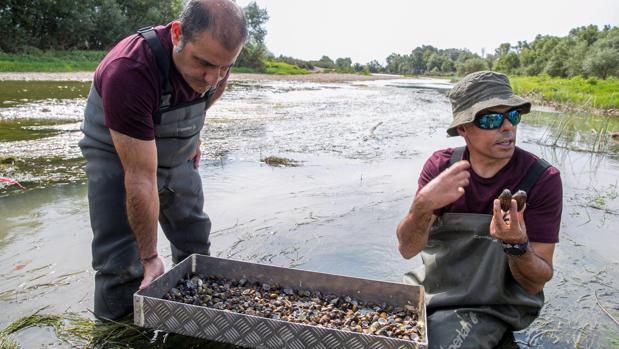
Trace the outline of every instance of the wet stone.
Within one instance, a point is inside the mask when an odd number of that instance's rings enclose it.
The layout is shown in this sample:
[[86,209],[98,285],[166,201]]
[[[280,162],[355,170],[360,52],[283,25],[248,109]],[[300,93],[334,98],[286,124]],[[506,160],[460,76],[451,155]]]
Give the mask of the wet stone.
[[276,284],[250,282],[246,279],[228,280],[220,276],[188,275],[162,297],[168,300],[261,317],[347,331],[418,341],[423,330],[424,323],[419,320],[418,312],[415,306],[395,307],[386,303],[378,304],[365,302],[346,295],[323,294],[317,291],[283,288]]

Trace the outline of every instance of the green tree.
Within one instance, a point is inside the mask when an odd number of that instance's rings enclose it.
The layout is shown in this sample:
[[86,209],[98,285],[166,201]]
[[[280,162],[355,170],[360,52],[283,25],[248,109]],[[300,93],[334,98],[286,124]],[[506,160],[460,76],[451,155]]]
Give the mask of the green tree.
[[237,65],[252,68],[262,73],[265,69],[264,61],[268,53],[268,51],[264,42],[267,32],[264,26],[269,18],[266,9],[262,9],[254,2],[252,2],[243,9],[247,22],[249,35],[246,43],[237,60]]
[[93,27],[91,30],[89,41],[89,47],[95,49],[107,49],[120,39],[132,32],[128,25],[128,20],[119,5],[115,0],[101,0],[96,3],[93,13]]
[[568,68],[567,64],[569,57],[569,49],[566,39],[558,43],[552,50],[549,55],[549,59],[544,69],[544,72],[551,76],[558,77],[568,77]]
[[333,69],[335,68],[335,64],[333,60],[329,57],[325,55],[324,54],[316,64],[316,66],[323,68],[329,69]]
[[502,43],[495,51],[495,55],[500,58],[500,57],[509,53],[511,49],[511,44],[509,43]]
[[506,74],[515,74],[520,66],[520,60],[518,54],[514,52],[509,52],[501,56],[500,56],[493,67],[494,70],[502,72]]
[[366,64],[366,66],[369,72],[374,73],[378,73],[383,71],[383,67],[382,66],[378,61],[374,60],[372,60]]
[[445,59],[442,63],[440,70],[444,73],[452,73],[456,72],[456,67],[454,61],[453,61],[449,59]]
[[477,71],[488,70],[487,62],[483,59],[479,58],[471,58],[457,65],[457,73],[460,77]]
[[589,75],[593,75],[605,79],[610,76],[619,77],[619,51],[611,48],[604,48],[597,50],[586,58],[583,64],[583,70]]
[[338,71],[343,72],[352,72],[352,62],[351,58],[347,57],[345,58],[337,58],[335,62],[336,68]]
[[426,66],[426,71],[431,72],[438,72],[442,71],[442,69],[443,63],[446,59],[437,52],[430,54]]

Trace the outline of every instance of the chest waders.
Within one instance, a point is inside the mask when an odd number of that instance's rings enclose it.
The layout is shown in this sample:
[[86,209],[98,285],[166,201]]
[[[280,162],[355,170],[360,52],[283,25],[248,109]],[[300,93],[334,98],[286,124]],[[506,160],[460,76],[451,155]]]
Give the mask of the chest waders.
[[[84,136],[79,145],[87,162],[88,194],[91,224],[93,232],[92,251],[95,280],[94,311],[97,316],[110,319],[117,319],[132,312],[132,295],[138,288],[143,276],[143,270],[134,236],[128,221],[125,200],[124,172],[112,141],[109,129],[104,124],[104,113],[101,98],[93,84],[88,97],[82,129]],[[204,200],[201,181],[198,170],[194,169],[192,158],[197,148],[201,130],[204,123],[207,104],[215,89],[211,89],[202,97],[195,101],[171,106],[172,87],[169,78],[171,59],[165,52],[154,31],[150,28],[139,31],[155,55],[164,83],[159,111],[153,115],[158,166],[157,179],[160,205],[159,222],[171,246],[173,261],[178,262],[192,253],[209,254],[209,236],[211,225],[210,219],[203,211]]]
[[[430,348],[492,348],[497,345],[507,330],[519,330],[528,326],[538,315],[544,301],[543,292],[533,295],[526,293],[513,277],[509,269],[507,257],[502,248],[501,244],[490,236],[489,231],[492,214],[444,213],[434,224],[430,230],[428,242],[421,254],[424,266],[405,275],[405,281],[412,284],[423,285],[425,289],[428,313],[428,332]],[[522,181],[511,189],[513,193],[519,189],[529,192],[541,175],[550,165],[542,159],[538,159],[529,169]],[[460,160],[464,151],[464,146],[455,150],[449,162],[449,166]]]

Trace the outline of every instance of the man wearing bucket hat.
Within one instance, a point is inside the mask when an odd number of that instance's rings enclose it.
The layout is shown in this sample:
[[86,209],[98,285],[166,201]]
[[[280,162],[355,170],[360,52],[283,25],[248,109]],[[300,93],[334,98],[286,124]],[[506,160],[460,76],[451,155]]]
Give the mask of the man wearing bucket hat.
[[[453,112],[453,120],[447,131],[449,136],[462,136],[467,146],[436,151],[426,162],[419,178],[417,192],[410,209],[397,228],[400,252],[406,260],[420,253],[424,266],[405,275],[405,281],[424,286],[427,300],[429,344],[431,348],[494,348],[504,339],[511,337],[511,331],[526,328],[538,316],[544,301],[543,287],[553,276],[552,259],[559,232],[562,207],[562,186],[559,171],[545,161],[515,145],[517,128],[522,114],[530,112],[531,103],[514,94],[505,75],[488,71],[481,71],[466,76],[453,87],[449,94]],[[526,204],[520,212],[514,199],[508,211],[503,211],[497,197],[506,188],[512,191],[523,190],[529,194]]]

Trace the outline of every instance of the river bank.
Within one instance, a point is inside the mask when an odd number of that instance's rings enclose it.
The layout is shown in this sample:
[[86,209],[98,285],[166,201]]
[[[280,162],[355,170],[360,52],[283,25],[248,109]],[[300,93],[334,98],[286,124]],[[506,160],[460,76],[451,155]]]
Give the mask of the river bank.
[[[371,75],[350,74],[338,73],[318,73],[299,75],[284,75],[268,74],[246,73],[232,73],[230,77],[230,81],[241,80],[250,80],[259,81],[274,80],[279,81],[283,80],[290,81],[315,82],[324,83],[330,83],[358,81],[401,79],[402,77],[398,75],[377,74]],[[91,81],[94,73],[86,70],[81,72],[0,72],[0,81]]]
[[[619,91],[619,84],[616,79],[609,79],[605,80],[577,78],[567,79],[544,77],[532,77],[512,76],[510,80],[515,92],[532,101],[536,106],[564,112],[591,114],[601,116],[619,116],[619,94],[614,91]],[[381,74],[362,75],[358,74],[332,73],[316,73],[293,75],[280,74],[232,73],[229,81],[287,81],[325,83],[341,83],[359,81],[391,80],[407,78],[414,79],[438,79],[434,77],[404,77],[399,75]],[[0,81],[62,81],[87,82],[92,80],[93,71],[81,71],[79,72],[0,72]],[[439,77],[446,81],[454,81],[449,77]]]

